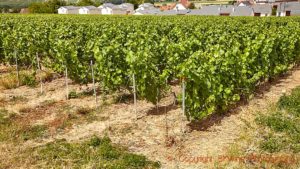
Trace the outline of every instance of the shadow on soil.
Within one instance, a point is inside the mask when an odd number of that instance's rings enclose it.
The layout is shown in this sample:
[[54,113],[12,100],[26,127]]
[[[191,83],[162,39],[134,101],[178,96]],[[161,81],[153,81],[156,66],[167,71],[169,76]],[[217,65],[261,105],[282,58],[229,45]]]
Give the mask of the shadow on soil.
[[169,111],[177,109],[178,107],[179,106],[175,105],[173,103],[165,106],[162,106],[154,107],[150,109],[147,111],[146,112],[147,115],[162,115],[168,113]]

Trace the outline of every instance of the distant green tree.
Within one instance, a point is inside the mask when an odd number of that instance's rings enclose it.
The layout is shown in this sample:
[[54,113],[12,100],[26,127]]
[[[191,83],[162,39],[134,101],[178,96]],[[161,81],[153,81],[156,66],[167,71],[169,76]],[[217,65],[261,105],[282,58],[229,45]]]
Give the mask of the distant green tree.
[[90,0],[80,0],[77,4],[77,6],[96,6],[96,3],[94,1]]
[[150,3],[154,4],[155,2],[155,0],[143,0],[143,3]]
[[11,13],[20,13],[21,9],[19,8],[12,8]]
[[58,8],[62,7],[60,6],[64,6],[66,5],[66,1],[62,0],[49,0],[43,3],[47,4],[46,5],[51,11],[51,13],[56,13],[58,12]]
[[40,2],[36,3],[32,3],[29,5],[29,9],[30,13],[52,13],[51,9],[47,7],[45,3],[41,3]]
[[3,6],[1,10],[1,13],[8,13],[10,8],[9,6]]
[[41,3],[43,2],[36,3],[32,3],[29,5],[29,9],[30,13],[57,13],[58,8],[61,6],[65,6],[66,4],[66,2],[62,0],[48,0],[48,1]]
[[229,5],[233,5],[237,2],[235,1],[229,1],[228,3]]
[[272,16],[276,16],[277,9],[276,8],[272,8]]
[[149,3],[153,1],[150,0],[126,0],[127,3],[129,3],[133,4],[135,9],[138,8],[139,5],[145,3]]
[[190,3],[188,7],[190,9],[196,9],[196,7],[194,3]]

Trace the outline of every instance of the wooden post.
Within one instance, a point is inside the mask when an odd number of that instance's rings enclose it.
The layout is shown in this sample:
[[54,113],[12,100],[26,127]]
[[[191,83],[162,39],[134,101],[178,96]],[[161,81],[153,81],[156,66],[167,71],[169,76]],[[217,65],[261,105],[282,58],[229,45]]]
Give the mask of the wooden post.
[[19,74],[18,61],[17,54],[17,50],[15,50],[14,53],[16,65],[17,81],[17,86],[20,86],[20,78]]
[[166,139],[166,144],[169,138],[168,125],[168,114],[167,109],[167,105],[166,103],[164,108],[165,118],[165,123],[166,135],[165,139],[166,137],[165,141]]
[[[165,121],[166,135],[166,141],[167,141],[169,137],[168,134],[168,117],[167,106],[169,105],[165,104],[165,109],[164,107],[165,115]],[[167,78],[165,82],[166,82],[166,86],[168,83]]]
[[65,66],[65,76],[66,90],[66,98],[68,101],[69,97],[69,95],[68,97],[69,93],[68,82],[68,73],[67,66]]
[[135,76],[133,73],[133,85],[134,99],[134,110],[136,117],[136,121],[138,119],[137,112],[137,104],[136,89],[136,85]]
[[93,62],[92,59],[90,64],[91,64],[92,77],[93,83],[93,88],[95,99],[95,103],[97,107],[97,96],[95,84],[94,72],[93,67]]
[[185,84],[185,80],[183,77],[182,84],[182,110],[184,116],[185,114],[185,88],[186,88]]
[[[182,108],[183,116],[181,117],[184,117],[186,112],[185,111],[186,108],[184,107],[186,106],[185,103],[185,99],[186,95],[185,91],[186,89],[186,85],[185,78],[183,78],[182,81]],[[183,119],[184,118],[181,118],[182,120],[181,125],[180,129],[181,127],[181,139],[183,139],[184,131],[185,122],[184,124]]]
[[[37,65],[38,67],[39,73],[41,73],[40,58],[39,60],[38,52],[36,52]],[[41,75],[39,75],[40,81],[40,92],[42,95],[43,91],[43,81]]]
[[157,98],[156,102],[156,106],[157,114],[159,113],[159,89],[157,87],[157,93],[156,100]]

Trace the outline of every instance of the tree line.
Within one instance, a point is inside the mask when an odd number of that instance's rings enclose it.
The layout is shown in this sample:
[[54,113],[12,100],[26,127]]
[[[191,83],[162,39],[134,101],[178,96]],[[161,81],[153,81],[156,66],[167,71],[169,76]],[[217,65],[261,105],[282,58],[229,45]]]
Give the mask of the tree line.
[[[133,3],[136,9],[140,4],[148,2],[153,3],[156,1],[154,0],[80,0],[77,2],[69,2],[69,3],[64,0],[47,0],[49,1],[41,2],[33,2],[29,4],[28,8],[30,13],[57,13],[59,7],[64,6],[70,5],[75,6],[99,6],[104,3],[111,3],[116,4],[127,3]],[[22,7],[26,7],[27,6],[17,7],[4,6],[0,7],[0,12],[5,13],[18,13],[20,12]]]

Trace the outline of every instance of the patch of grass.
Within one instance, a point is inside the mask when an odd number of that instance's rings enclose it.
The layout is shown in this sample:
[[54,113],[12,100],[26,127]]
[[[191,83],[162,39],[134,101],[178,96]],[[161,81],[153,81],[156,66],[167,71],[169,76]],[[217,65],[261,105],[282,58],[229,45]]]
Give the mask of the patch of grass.
[[257,124],[266,130],[264,137],[260,144],[260,148],[265,151],[273,153],[282,151],[298,153],[300,152],[300,86],[292,91],[290,95],[285,95],[281,97],[277,104],[277,110],[266,115],[260,115],[256,120]]
[[7,141],[16,143],[29,140],[38,138],[44,136],[47,131],[47,130],[46,126],[42,125],[37,125],[33,126],[27,125],[29,126],[23,126],[19,123],[15,121],[17,115],[13,113],[11,113],[4,109],[0,109],[0,142],[2,142]]
[[5,89],[12,89],[17,87],[17,84],[18,82],[16,74],[12,73],[9,74],[4,76],[0,79],[0,86],[1,86]]
[[72,107],[68,106],[62,108],[66,110],[65,114],[61,114],[61,117],[58,118],[63,119],[61,122],[61,123],[58,128],[59,129],[65,129],[72,126],[74,124],[81,124],[85,122],[92,122],[99,119],[99,117],[95,114],[97,113],[95,109],[87,107],[78,107],[74,109]]
[[227,151],[227,155],[234,157],[239,156],[245,155],[244,154],[241,149],[237,144],[232,144],[234,145],[231,145]]
[[[17,88],[18,86],[18,81],[17,74],[15,73],[9,73],[9,74],[2,76],[2,78],[0,80],[0,86],[1,86],[5,89],[10,89]],[[28,71],[21,71],[19,72],[20,82],[20,86],[25,85],[32,87],[34,87],[37,83],[36,84],[35,74]]]
[[[81,97],[86,96],[90,96],[94,95],[94,91],[91,89],[89,90],[85,90],[81,93],[80,94]],[[96,93],[100,94],[99,93],[98,90],[100,90],[96,88]]]
[[76,114],[82,115],[86,115],[93,111],[93,109],[86,107],[80,107],[76,109]]
[[25,97],[21,96],[12,96],[9,101],[12,102],[16,103],[17,102],[25,102],[29,100]]
[[75,92],[77,91],[73,90],[69,92],[69,97],[70,99],[81,98],[86,96],[90,96],[94,95],[94,91],[92,90],[86,90],[79,92]]
[[10,121],[9,116],[9,114],[7,110],[6,109],[2,109],[1,107],[0,112],[0,125],[2,125],[8,123]]
[[19,112],[24,113],[28,113],[32,111],[36,111],[34,110],[38,108],[42,108],[45,107],[43,108],[54,105],[56,102],[55,100],[46,100],[44,101],[39,104],[39,106],[35,107],[23,107],[19,109]]
[[79,96],[76,91],[70,91],[68,95],[69,100],[70,99],[74,99],[79,97]]
[[291,114],[297,117],[300,117],[300,87],[298,87],[292,91],[291,95],[285,95],[281,97],[277,104],[279,109],[283,110],[285,109]]
[[265,136],[264,141],[261,142],[260,147],[262,149],[267,151],[271,153],[278,152],[284,148],[285,144],[287,144],[288,141],[284,139],[284,137],[275,136],[271,134],[267,135],[269,136]]
[[35,125],[33,126],[25,127],[18,131],[19,133],[18,135],[22,141],[25,141],[38,138],[44,136],[47,130],[47,127],[43,125]]
[[160,164],[157,162],[152,162],[147,160],[145,156],[133,154],[128,152],[125,148],[113,145],[108,137],[98,138],[100,137],[93,136],[92,138],[86,141],[78,143],[69,143],[64,140],[58,140],[54,142],[46,144],[46,145],[31,149],[28,153],[35,154],[32,158],[34,158],[33,162],[37,164],[33,165],[43,165],[43,167],[59,168],[64,166],[68,168],[95,168],[124,169],[128,169],[159,168]]
[[36,75],[27,73],[25,74],[26,73],[20,75],[21,77],[21,85],[26,85],[31,87],[35,87],[37,83],[35,77],[35,76]]
[[50,100],[46,100],[40,103],[40,106],[45,107],[50,106],[55,104],[56,102],[56,101],[52,99]]
[[55,73],[51,71],[47,70],[43,70],[42,73],[37,74],[37,79],[40,79],[44,82],[49,82],[56,78],[55,75]]
[[115,96],[114,95],[113,102],[114,103],[129,103],[133,102],[133,94],[127,93],[124,94],[123,92],[122,94]]
[[261,155],[266,157],[271,156],[275,158],[275,161],[259,160],[246,160],[242,162],[227,161],[216,163],[210,168],[221,168],[256,169],[260,168],[281,169],[293,169],[300,168],[300,148],[300,120],[299,116],[300,96],[300,86],[292,91],[290,95],[284,95],[279,99],[278,103],[266,105],[268,107],[268,111],[258,113],[255,123],[249,123],[245,120],[245,130],[242,132],[239,140],[228,148],[225,156],[244,157],[253,153],[258,157]]
[[28,126],[21,126],[15,123],[10,120],[9,120],[4,124],[0,124],[0,142],[10,142],[17,143],[25,141],[42,137],[47,133],[47,129],[44,125]]
[[17,130],[17,126],[14,126],[11,119],[6,116],[2,114],[0,115],[1,120],[0,127],[0,142],[11,140],[15,134]]

